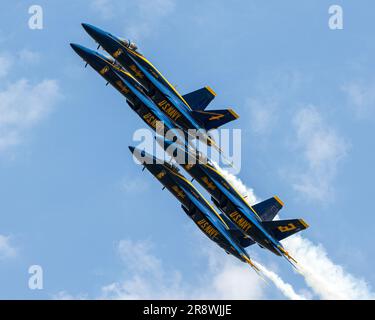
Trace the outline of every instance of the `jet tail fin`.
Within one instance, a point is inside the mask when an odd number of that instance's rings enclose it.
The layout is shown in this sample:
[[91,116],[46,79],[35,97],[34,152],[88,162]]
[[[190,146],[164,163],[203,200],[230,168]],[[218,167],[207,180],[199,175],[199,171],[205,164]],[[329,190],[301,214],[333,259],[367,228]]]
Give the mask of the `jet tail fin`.
[[199,110],[203,111],[215,97],[216,93],[209,87],[207,86],[205,87],[197,90],[184,95],[183,96],[184,100],[188,103],[192,110],[196,110],[197,111]]
[[231,109],[223,109],[221,110],[217,110],[201,111],[195,110],[197,111],[191,111],[194,118],[195,118],[201,122],[206,130],[209,131],[207,130],[215,129],[225,124],[238,118],[239,116]]
[[308,228],[308,226],[306,222],[302,219],[291,219],[289,220],[285,220],[267,221],[263,221],[262,224],[264,227],[266,229],[279,241],[307,228]]
[[252,207],[263,221],[269,221],[273,220],[276,215],[283,206],[284,205],[282,201],[276,196],[256,204],[252,206]]

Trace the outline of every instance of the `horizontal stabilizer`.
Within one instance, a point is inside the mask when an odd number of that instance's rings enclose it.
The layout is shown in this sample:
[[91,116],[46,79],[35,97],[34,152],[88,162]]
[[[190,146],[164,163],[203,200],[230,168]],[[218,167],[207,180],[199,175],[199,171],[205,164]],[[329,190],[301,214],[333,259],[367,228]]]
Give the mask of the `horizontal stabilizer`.
[[289,220],[264,221],[262,223],[263,227],[266,229],[279,241],[288,237],[298,232],[307,228],[309,227],[303,219],[291,219]]
[[273,220],[276,215],[283,206],[283,205],[282,201],[276,196],[271,198],[256,204],[256,205],[252,206],[252,207],[263,221],[269,221]]
[[209,86],[202,88],[184,95],[183,96],[184,100],[188,103],[192,110],[204,110],[214,98],[215,98],[216,94]]
[[225,109],[221,110],[198,111],[191,111],[194,118],[196,119],[203,124],[204,128],[208,131],[208,130],[215,129],[225,124],[238,118],[239,116],[231,109]]

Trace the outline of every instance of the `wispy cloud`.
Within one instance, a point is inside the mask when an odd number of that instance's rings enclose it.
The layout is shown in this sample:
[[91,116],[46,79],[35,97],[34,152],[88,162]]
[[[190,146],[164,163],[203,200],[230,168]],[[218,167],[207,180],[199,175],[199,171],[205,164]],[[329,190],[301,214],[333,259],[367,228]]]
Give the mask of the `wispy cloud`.
[[46,117],[51,111],[60,96],[59,86],[56,81],[47,79],[35,84],[31,84],[27,79],[21,79],[9,85],[0,92],[0,153],[10,147],[18,144],[22,141],[23,137],[28,130],[33,127]]
[[270,134],[277,120],[276,103],[271,100],[261,100],[253,98],[249,98],[246,102],[246,107],[249,113],[250,120],[251,126],[251,130],[257,135],[265,135]]
[[52,295],[51,298],[54,300],[84,300],[88,299],[88,295],[84,294],[73,295],[64,290],[62,290],[57,293]]
[[124,279],[110,284],[102,288],[102,298],[117,299],[260,299],[264,297],[265,284],[248,266],[236,261],[231,257],[227,257],[220,249],[212,247],[207,254],[208,259],[207,264],[203,267],[205,271],[203,278],[193,285],[183,279],[180,272],[169,268],[164,265],[162,261],[151,253],[152,246],[149,242],[124,240],[119,243],[118,249],[126,268]]
[[9,71],[13,64],[13,59],[11,55],[7,53],[0,53],[0,67],[1,65],[0,72],[0,78],[2,78],[8,75]]
[[115,10],[114,1],[112,0],[93,0],[91,3],[91,8],[96,12],[101,15],[102,18],[104,19],[108,19],[113,18],[113,17],[115,14]]
[[124,22],[124,37],[137,41],[146,38],[155,32],[159,24],[163,19],[174,11],[175,7],[175,0],[155,0],[151,1],[145,0],[134,0],[125,2],[120,0],[94,0],[91,4],[93,10],[100,14],[103,19],[113,19],[117,18]]
[[293,151],[297,154],[296,159],[299,159],[303,164],[301,169],[287,171],[287,175],[293,180],[293,187],[307,198],[318,201],[321,201],[332,198],[334,194],[332,184],[334,180],[340,160],[346,156],[349,145],[345,139],[339,135],[334,128],[326,123],[316,107],[312,106],[308,106],[299,110],[295,115],[293,119],[293,125],[295,132],[295,136],[291,144]]
[[18,59],[20,62],[28,64],[34,64],[39,62],[41,57],[39,52],[33,51],[29,49],[22,49],[17,53]]
[[375,108],[375,82],[371,81],[365,83],[359,81],[357,82],[348,83],[342,86],[342,91],[346,94],[348,102],[350,108],[358,119],[364,119],[374,114]]
[[0,260],[2,260],[16,256],[17,252],[16,248],[11,244],[11,237],[3,235],[0,235]]

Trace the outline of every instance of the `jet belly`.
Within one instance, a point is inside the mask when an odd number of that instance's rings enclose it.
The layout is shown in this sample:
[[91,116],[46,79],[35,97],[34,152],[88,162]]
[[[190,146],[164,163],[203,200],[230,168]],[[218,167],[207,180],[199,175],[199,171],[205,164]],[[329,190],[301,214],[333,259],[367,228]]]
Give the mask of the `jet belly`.
[[153,84],[137,66],[134,62],[129,55],[127,51],[128,49],[123,45],[119,43],[118,42],[118,46],[111,50],[111,49],[108,50],[105,48],[108,53],[114,58],[118,61],[118,63],[122,66],[135,78],[149,91],[153,89]]
[[[134,51],[129,49],[130,48],[125,48],[126,51],[133,63],[129,62],[127,67],[123,66],[127,69],[132,69],[133,73],[137,73],[142,76],[142,80],[147,79],[148,83],[146,87],[152,95],[157,90],[161,91],[169,96],[173,96],[178,99],[182,103],[181,107],[186,111],[191,110],[188,104],[184,99],[177,91],[165,78],[145,57]],[[161,90],[161,86],[163,86],[164,90]]]
[[126,85],[124,82],[118,75],[114,70],[112,66],[106,65],[100,70],[98,70],[98,73],[104,78],[118,91],[128,100],[134,105],[137,101],[136,97],[135,96]]
[[135,62],[138,67],[153,85],[151,89],[148,91],[149,95],[159,107],[163,110],[163,105],[169,104],[169,108],[172,108],[179,112],[179,116],[177,119],[173,120],[187,130],[190,129],[204,129],[203,125],[199,123],[196,119],[194,119],[190,113],[186,103],[185,103],[176,95],[175,91],[171,91],[171,87],[169,84],[165,85],[165,82],[161,82],[158,78],[155,77],[155,72],[154,72],[143,65],[138,61],[136,59]]
[[217,216],[215,211],[188,180],[178,172],[178,169],[167,163],[158,164],[156,158],[131,146],[130,149],[134,156],[141,160],[141,154],[143,158],[143,164],[160,182],[164,186],[173,194],[182,205],[183,209],[205,235],[216,243],[226,251],[229,252],[242,261],[246,262],[251,261],[246,252],[237,242],[230,237],[225,226],[225,222],[221,222]]
[[[133,63],[129,65],[124,65],[118,60],[121,65],[126,69],[138,80],[141,74],[143,79],[147,77],[148,81],[147,87],[148,94],[161,111],[175,123],[185,130],[194,129],[203,129],[203,126],[198,123],[189,113],[186,104],[181,101],[174,92],[171,91],[169,83],[166,87],[166,81],[160,82],[160,78],[156,73],[151,70],[148,70],[145,66],[140,64],[138,59],[136,62],[130,59]],[[133,56],[132,58],[136,59],[136,54],[127,49]],[[135,72],[133,71],[138,70],[142,73]],[[121,54],[126,56],[126,53]],[[159,78],[155,78],[156,75]]]
[[[126,75],[120,70],[115,71],[110,67],[106,66],[101,70],[99,72],[105,79],[123,95],[125,96],[127,100],[129,105],[147,125],[152,129],[156,131],[157,129],[157,122],[163,121],[152,109],[148,107],[135,95],[133,91],[124,81],[122,77]],[[164,134],[171,128],[164,126]]]
[[197,164],[196,166],[200,167],[202,172],[198,181],[212,196],[214,202],[231,221],[246,235],[263,247],[268,249],[279,256],[281,254],[277,248],[280,243],[272,238],[264,228],[262,227],[260,219],[248,204],[241,198],[226,180],[222,178],[218,172],[211,165],[201,164]]
[[190,216],[190,217],[202,232],[209,238],[216,243],[227,252],[244,262],[246,262],[237,250],[235,250],[231,244],[227,240],[219,231],[214,224],[209,221],[204,215],[198,211]]

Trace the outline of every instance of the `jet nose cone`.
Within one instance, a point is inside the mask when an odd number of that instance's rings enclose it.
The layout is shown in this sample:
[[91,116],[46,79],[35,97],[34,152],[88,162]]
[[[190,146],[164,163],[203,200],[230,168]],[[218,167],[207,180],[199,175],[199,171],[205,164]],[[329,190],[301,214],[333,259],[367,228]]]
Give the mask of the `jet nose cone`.
[[131,153],[134,153],[135,147],[131,146],[128,146],[129,149]]
[[71,48],[79,55],[82,56],[85,52],[85,50],[83,46],[73,43],[70,43]]
[[95,33],[97,30],[98,29],[94,26],[90,24],[84,23],[81,24],[82,26],[88,34],[93,35],[91,34],[95,34]]
[[85,23],[81,23],[82,26],[88,34],[98,42],[106,36],[107,34],[106,32],[92,25]]
[[85,60],[87,61],[93,54],[91,50],[84,47],[78,44],[71,43],[70,45],[75,52]]

